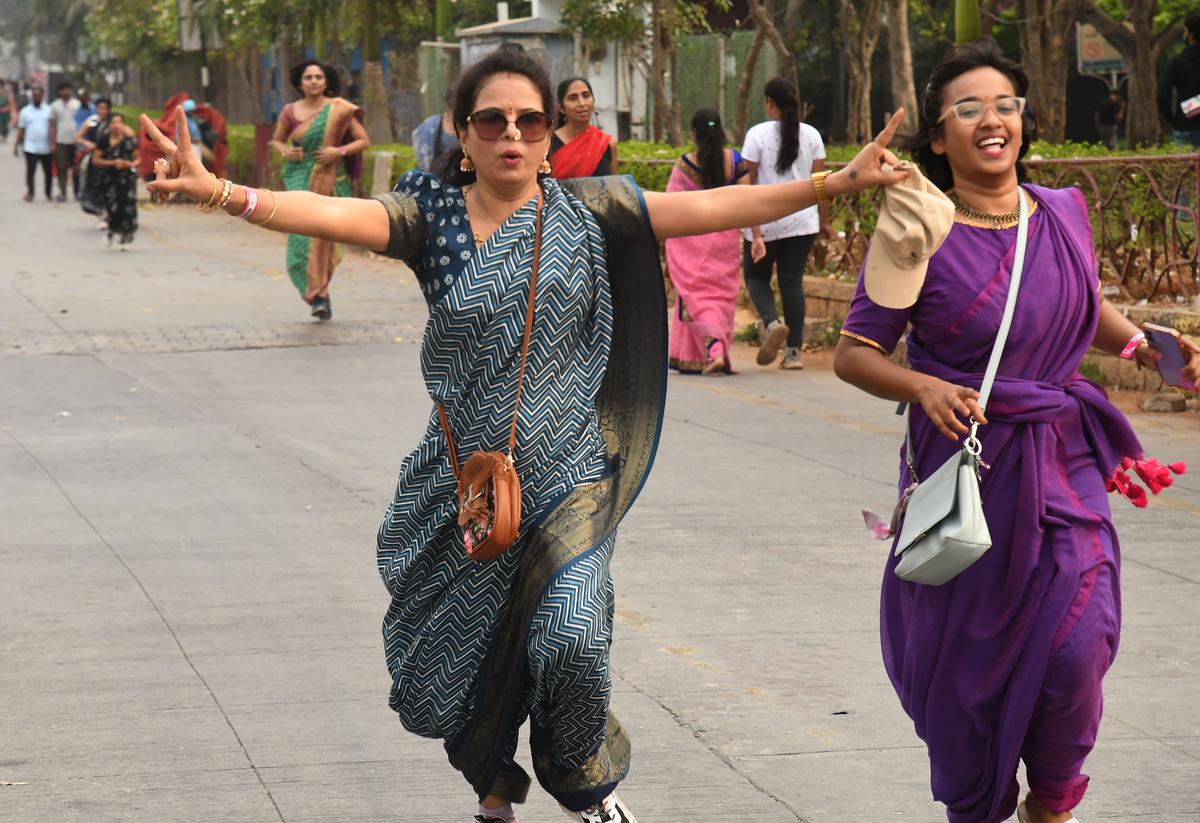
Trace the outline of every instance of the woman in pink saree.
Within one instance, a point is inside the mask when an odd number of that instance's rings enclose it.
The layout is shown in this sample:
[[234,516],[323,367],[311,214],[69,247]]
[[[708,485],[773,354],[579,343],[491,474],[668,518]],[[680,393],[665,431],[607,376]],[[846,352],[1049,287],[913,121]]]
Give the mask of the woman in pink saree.
[[[665,242],[669,276],[677,292],[670,330],[669,365],[682,373],[731,374],[731,347],[736,299],[741,283],[741,238],[737,229],[696,236],[670,239]],[[749,168],[736,150],[725,149],[725,135],[717,111],[703,108],[696,111],[691,124],[696,150],[681,157],[676,163],[668,182],[667,191],[689,191],[750,184]]]
[[[1121,617],[1120,550],[1107,492],[1120,491],[1136,505],[1145,505],[1145,491],[1129,477],[1135,471],[1153,493],[1172,482],[1170,470],[1146,458],[1129,423],[1100,387],[1079,375],[1080,361],[1091,346],[1155,367],[1156,354],[1139,342],[1139,330],[1101,297],[1089,213],[1079,190],[1020,185],[1018,159],[1027,151],[1026,75],[989,40],[957,48],[931,75],[912,149],[930,181],[947,191],[957,210],[951,231],[931,259],[916,305],[901,309],[878,306],[860,283],[842,332],[834,368],[843,379],[877,396],[909,403],[917,474],[925,479],[958,449],[968,416],[987,423],[979,430],[983,448],[982,501],[992,545],[974,565],[940,587],[908,582],[893,574],[899,559],[889,550],[880,600],[883,661],[902,705],[928,749],[933,797],[945,804],[950,823],[1000,823],[1017,811],[1020,823],[1069,823],[1089,784],[1082,765],[1095,744],[1102,714],[1102,681],[1118,650]],[[1018,187],[1031,203],[1024,274],[990,402],[981,412],[978,388],[1004,313],[1015,252]],[[907,330],[909,370],[886,358]],[[1190,359],[1186,372],[1193,380],[1200,369],[1200,348],[1185,340]],[[1018,761],[1025,761],[1029,791],[1018,806]],[[900,490],[908,488],[911,472],[901,465]]]

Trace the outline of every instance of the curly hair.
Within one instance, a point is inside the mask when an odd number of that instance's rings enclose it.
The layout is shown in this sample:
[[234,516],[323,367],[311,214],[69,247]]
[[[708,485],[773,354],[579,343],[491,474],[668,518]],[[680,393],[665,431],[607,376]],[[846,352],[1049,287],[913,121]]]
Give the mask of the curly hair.
[[[945,106],[943,95],[945,87],[956,78],[977,68],[992,68],[1011,80],[1016,96],[1025,97],[1029,87],[1028,78],[1020,64],[1007,58],[994,39],[986,37],[969,43],[955,46],[933,70],[923,95],[916,134],[901,141],[902,147],[911,152],[927,178],[944,191],[954,187],[954,178],[948,159],[943,155],[935,153],[932,148],[933,141],[944,134],[943,126],[937,122]],[[1017,174],[1021,181],[1025,181],[1025,171],[1019,160],[1025,156],[1036,134],[1036,122],[1028,105],[1022,116],[1022,143],[1018,152]]]
[[339,73],[334,66],[324,64],[317,60],[307,60],[293,66],[289,74],[291,84],[297,92],[303,93],[302,80],[305,70],[310,66],[317,66],[323,71],[326,80],[325,97],[338,97],[341,92],[341,81]]

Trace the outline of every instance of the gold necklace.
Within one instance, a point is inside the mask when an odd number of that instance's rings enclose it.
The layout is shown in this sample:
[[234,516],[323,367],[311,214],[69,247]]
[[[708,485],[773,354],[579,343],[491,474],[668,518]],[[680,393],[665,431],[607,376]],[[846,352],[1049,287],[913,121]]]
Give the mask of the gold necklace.
[[1006,213],[994,213],[978,210],[962,202],[954,190],[948,193],[949,198],[953,203],[957,211],[969,219],[999,226],[1007,226],[1019,221],[1020,212],[1018,208]]

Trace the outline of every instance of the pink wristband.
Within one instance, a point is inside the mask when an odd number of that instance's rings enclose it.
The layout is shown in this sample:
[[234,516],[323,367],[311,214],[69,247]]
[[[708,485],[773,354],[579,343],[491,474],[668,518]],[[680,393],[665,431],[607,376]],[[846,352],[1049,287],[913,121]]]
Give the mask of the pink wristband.
[[245,187],[246,201],[246,206],[239,217],[244,220],[248,219],[254,212],[258,203],[258,190],[250,187]]
[[1119,356],[1124,359],[1133,359],[1135,353],[1137,349],[1145,339],[1145,334],[1140,331],[1131,338],[1122,351]]

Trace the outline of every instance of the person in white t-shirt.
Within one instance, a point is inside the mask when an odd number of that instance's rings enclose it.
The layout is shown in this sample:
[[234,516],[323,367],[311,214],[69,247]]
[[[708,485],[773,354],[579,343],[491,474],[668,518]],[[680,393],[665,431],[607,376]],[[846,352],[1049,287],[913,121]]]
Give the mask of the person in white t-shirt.
[[[743,230],[743,266],[747,289],[763,324],[763,335],[757,358],[758,365],[768,365],[774,362],[781,348],[786,347],[780,366],[785,369],[800,369],[805,310],[803,275],[808,256],[818,235],[829,235],[828,214],[824,204],[803,209],[780,220]],[[753,126],[746,134],[741,154],[750,166],[753,183],[768,184],[811,178],[825,170],[825,148],[819,133],[812,127],[799,121],[799,95],[791,80],[777,76],[764,87],[765,107],[770,120]],[[778,318],[771,281],[773,267],[777,273],[784,314],[783,322]]]
[[72,85],[68,82],[60,82],[56,88],[57,98],[50,106],[54,117],[55,127],[54,161],[58,179],[59,189],[58,202],[66,202],[66,188],[68,174],[71,178],[74,197],[78,200],[79,190],[79,182],[75,165],[75,145],[74,136],[78,127],[76,121],[76,114],[80,107],[80,101],[74,98]]

